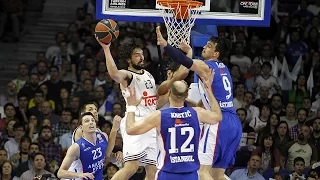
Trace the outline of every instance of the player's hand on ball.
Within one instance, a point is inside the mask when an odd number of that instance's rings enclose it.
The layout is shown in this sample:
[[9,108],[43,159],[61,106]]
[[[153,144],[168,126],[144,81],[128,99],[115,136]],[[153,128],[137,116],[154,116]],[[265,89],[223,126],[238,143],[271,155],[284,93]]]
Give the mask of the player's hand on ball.
[[214,69],[210,69],[210,73],[206,74],[206,76],[204,76],[200,77],[202,81],[205,86],[206,89],[211,90],[211,88],[214,77],[215,72]]
[[116,115],[113,120],[113,124],[112,129],[115,129],[117,132],[120,128],[120,124],[121,124],[122,117],[121,117],[117,115]]
[[159,25],[156,29],[157,39],[157,45],[161,46],[162,47],[166,47],[168,43],[167,42],[163,37],[160,30],[160,26]]
[[182,40],[180,44],[180,48],[183,52],[187,53],[192,50],[191,46],[188,44],[187,43],[185,40]]
[[130,106],[137,106],[141,103],[142,97],[138,98],[137,99],[135,89],[132,89],[128,88],[128,90],[130,94],[127,98],[127,104]]
[[89,180],[93,180],[94,179],[94,175],[91,173],[81,173],[80,175],[79,173],[79,178],[82,179]]
[[108,48],[110,48],[111,43],[107,44],[105,44],[99,41],[98,37],[95,35],[95,37],[97,41],[102,47],[103,49]]

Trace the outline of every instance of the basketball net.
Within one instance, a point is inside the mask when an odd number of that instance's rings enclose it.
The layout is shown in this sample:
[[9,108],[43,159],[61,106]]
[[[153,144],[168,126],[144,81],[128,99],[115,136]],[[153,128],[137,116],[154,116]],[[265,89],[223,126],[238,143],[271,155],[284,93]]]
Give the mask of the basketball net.
[[158,0],[157,3],[164,7],[159,9],[163,17],[163,18],[167,31],[168,38],[167,41],[169,44],[177,48],[179,47],[182,40],[185,40],[189,45],[190,43],[190,39],[191,29],[194,25],[195,21],[198,16],[200,12],[200,7],[201,7],[203,3],[202,2],[187,0]]

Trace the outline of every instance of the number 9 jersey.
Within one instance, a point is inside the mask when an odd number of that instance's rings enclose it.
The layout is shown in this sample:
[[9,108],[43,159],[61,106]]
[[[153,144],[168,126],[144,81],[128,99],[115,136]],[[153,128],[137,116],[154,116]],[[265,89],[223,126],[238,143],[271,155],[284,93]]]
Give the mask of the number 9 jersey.
[[[212,60],[208,61],[204,61],[209,67],[209,68],[214,70],[215,72],[214,79],[212,85],[212,91],[217,101],[218,102],[222,112],[229,112],[235,114],[236,114],[235,110],[233,106],[233,88],[232,79],[228,69],[223,63],[218,61]],[[208,99],[206,95],[207,95],[204,85],[200,79],[199,83],[199,89],[202,99],[202,101],[206,109],[210,110],[210,104]]]
[[170,108],[161,110],[161,119],[160,132],[157,139],[159,150],[158,159],[158,163],[157,168],[159,169],[158,176],[158,180],[163,179],[177,179],[175,178],[189,179],[194,180],[199,178],[197,172],[200,167],[198,156],[198,150],[201,130],[200,129],[197,113],[193,108],[189,107],[182,107],[180,108]]

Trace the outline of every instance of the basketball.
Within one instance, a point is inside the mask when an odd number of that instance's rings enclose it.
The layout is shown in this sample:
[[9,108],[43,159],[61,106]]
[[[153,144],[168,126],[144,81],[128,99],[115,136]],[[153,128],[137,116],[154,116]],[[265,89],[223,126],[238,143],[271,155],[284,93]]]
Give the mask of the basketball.
[[108,44],[116,39],[119,35],[119,28],[117,24],[114,20],[108,19],[104,19],[97,23],[97,24],[95,28],[95,34],[99,41],[105,44]]

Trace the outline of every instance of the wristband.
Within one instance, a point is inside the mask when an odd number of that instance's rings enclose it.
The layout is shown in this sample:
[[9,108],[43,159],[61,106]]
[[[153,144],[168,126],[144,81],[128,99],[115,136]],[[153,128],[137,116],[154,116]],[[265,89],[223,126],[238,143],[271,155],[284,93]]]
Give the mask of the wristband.
[[128,106],[127,111],[128,112],[135,112],[137,109],[137,107],[135,106]]

